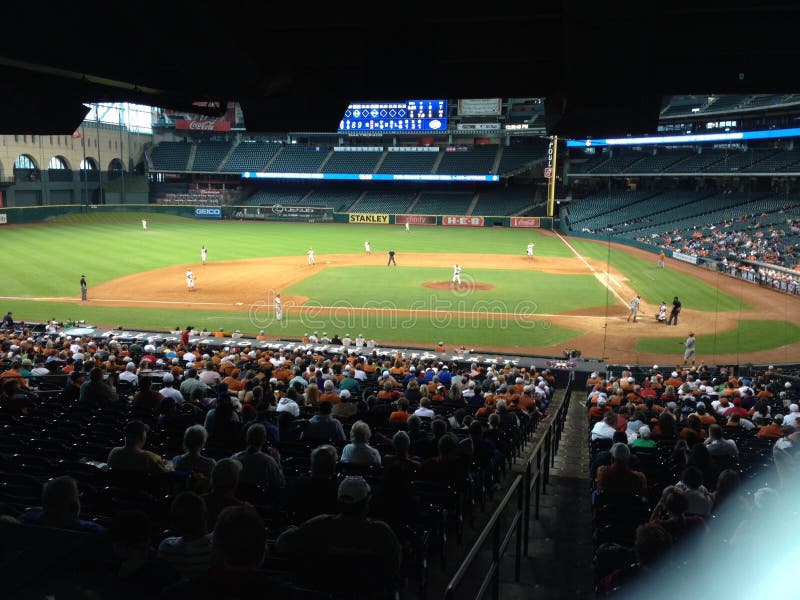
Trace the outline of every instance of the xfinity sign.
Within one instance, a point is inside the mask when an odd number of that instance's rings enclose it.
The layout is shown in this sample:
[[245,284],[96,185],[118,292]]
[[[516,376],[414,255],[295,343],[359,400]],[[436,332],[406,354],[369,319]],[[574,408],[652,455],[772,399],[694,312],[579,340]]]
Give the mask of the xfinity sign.
[[212,219],[222,219],[222,211],[220,207],[195,207],[195,218]]

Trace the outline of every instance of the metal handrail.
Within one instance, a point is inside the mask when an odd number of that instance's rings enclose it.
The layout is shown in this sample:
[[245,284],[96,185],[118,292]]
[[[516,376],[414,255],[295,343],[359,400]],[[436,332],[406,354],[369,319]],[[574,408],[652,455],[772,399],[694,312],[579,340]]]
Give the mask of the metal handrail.
[[[525,474],[516,477],[498,506],[445,589],[444,600],[454,600],[458,588],[490,535],[492,536],[492,559],[488,569],[474,598],[480,600],[491,586],[493,600],[499,600],[500,562],[512,538],[516,538],[515,559],[515,581],[520,581],[521,559],[522,555],[528,556],[531,491],[535,485],[535,518],[539,519],[539,506],[540,494],[546,490],[550,468],[554,463],[554,456],[558,449],[570,401],[574,377],[571,375],[562,403],[548,427],[546,434],[539,439],[526,464]],[[500,518],[507,508],[514,494],[517,494],[517,506],[508,528],[501,541]],[[536,473],[532,473],[532,464],[536,462]]]

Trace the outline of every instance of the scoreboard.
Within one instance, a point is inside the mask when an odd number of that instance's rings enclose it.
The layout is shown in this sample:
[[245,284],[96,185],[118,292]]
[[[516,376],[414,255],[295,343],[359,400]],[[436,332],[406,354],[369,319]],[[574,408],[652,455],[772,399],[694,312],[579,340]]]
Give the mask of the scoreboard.
[[352,103],[348,107],[343,118],[340,122],[338,132],[367,132],[371,131],[400,132],[422,132],[443,131],[447,129],[447,119],[448,111],[447,100],[409,100],[401,102]]

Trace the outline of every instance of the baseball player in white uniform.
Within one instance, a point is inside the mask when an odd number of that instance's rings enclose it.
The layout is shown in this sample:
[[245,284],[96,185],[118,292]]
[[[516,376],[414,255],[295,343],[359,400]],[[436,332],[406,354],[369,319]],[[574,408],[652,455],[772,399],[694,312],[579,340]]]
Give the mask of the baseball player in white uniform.
[[186,279],[187,286],[187,290],[191,292],[195,290],[195,280],[193,272],[191,270],[187,270],[185,275]]
[[457,264],[455,264],[452,278],[451,282],[456,283],[460,286],[461,284],[461,277],[460,279],[461,267]]
[[534,244],[535,243],[531,242],[527,245],[527,256],[532,259],[534,252]]
[[405,231],[408,232],[410,231],[410,224],[411,223],[407,222],[405,224]]
[[143,230],[147,231],[147,219],[142,219],[141,222]]
[[308,250],[308,265],[313,266],[315,263],[315,259],[314,252],[313,248],[310,247]]
[[368,240],[364,242],[364,245],[365,251],[367,255],[371,255],[371,248],[370,243]]
[[204,266],[206,264],[207,254],[207,250],[205,246],[201,246],[201,261]]
[[275,315],[277,321],[282,321],[282,308],[280,295],[279,293],[275,295],[274,301]]

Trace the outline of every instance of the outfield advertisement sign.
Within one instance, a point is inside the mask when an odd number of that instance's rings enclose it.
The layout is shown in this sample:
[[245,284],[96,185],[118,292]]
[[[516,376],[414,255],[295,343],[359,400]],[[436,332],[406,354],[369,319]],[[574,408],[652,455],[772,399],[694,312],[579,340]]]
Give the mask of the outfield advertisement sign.
[[536,217],[511,217],[510,222],[510,227],[515,228],[537,228],[541,227],[540,218]]
[[442,225],[449,226],[484,227],[484,217],[478,216],[442,216]]
[[698,264],[698,257],[696,256],[685,254],[680,252],[672,251],[672,257],[685,262],[693,264]]
[[332,221],[333,217],[332,208],[313,206],[297,206],[271,205],[273,206],[251,207],[241,207],[236,209],[232,215],[234,219],[254,220],[277,221],[301,221],[310,223],[324,221]]
[[437,220],[435,216],[425,215],[395,215],[395,224],[403,225],[407,224],[412,225],[437,225]]
[[354,213],[348,213],[348,222],[358,224],[389,224],[389,215],[387,214]]
[[219,207],[195,207],[195,218],[208,219],[222,219],[222,209]]

